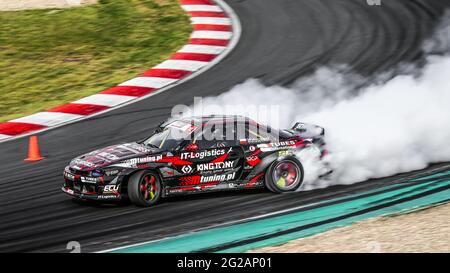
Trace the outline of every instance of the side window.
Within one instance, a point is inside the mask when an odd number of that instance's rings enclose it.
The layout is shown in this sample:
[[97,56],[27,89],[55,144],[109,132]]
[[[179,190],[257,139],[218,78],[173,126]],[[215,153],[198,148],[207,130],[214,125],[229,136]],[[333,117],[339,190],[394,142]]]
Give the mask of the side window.
[[199,147],[201,149],[208,149],[213,148],[228,147],[236,145],[235,137],[227,135],[227,130],[231,130],[229,127],[222,124],[213,124],[204,126],[202,131],[197,135],[195,136],[194,141]]

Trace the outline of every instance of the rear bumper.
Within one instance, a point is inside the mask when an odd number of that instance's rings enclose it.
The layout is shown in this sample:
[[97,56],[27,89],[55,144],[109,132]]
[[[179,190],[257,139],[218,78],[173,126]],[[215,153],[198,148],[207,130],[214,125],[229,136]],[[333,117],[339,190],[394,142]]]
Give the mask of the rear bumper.
[[76,192],[68,187],[67,187],[62,186],[61,189],[62,191],[70,196],[74,197],[78,199],[87,200],[107,201],[118,201],[123,200],[123,199],[122,195],[101,195],[89,193],[82,193]]

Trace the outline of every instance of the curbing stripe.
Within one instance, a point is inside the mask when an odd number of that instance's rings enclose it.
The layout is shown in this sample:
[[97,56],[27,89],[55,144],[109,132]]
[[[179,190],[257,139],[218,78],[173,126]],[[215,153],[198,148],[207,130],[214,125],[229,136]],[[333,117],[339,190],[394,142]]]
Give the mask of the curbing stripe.
[[154,77],[138,77],[127,81],[119,85],[120,86],[135,86],[142,87],[155,88],[155,89],[163,87],[176,81],[178,80],[170,78]]
[[4,135],[17,136],[21,134],[39,130],[47,128],[47,126],[45,126],[34,124],[27,123],[15,122],[9,121],[11,122],[0,123],[0,132]]
[[192,12],[187,12],[193,17],[216,17],[225,18],[226,16],[227,15],[223,12],[218,12],[200,11],[190,11]]
[[186,11],[198,11],[215,12],[223,12],[223,11],[219,6],[211,5],[182,5],[182,8]]
[[180,0],[180,3],[183,5],[215,5],[212,1],[208,0]]
[[201,24],[197,24],[195,25],[194,26],[194,30],[205,30],[222,31],[230,31],[232,30],[231,26],[227,25],[219,25]]
[[64,105],[48,110],[47,112],[59,112],[63,113],[72,114],[85,115],[83,116],[89,115],[105,110],[109,108],[108,106],[95,105],[89,104],[82,104],[71,103]]
[[155,90],[154,88],[141,87],[137,86],[118,86],[111,88],[104,91],[100,92],[100,94],[109,94],[118,95],[131,96],[140,97],[148,94]]
[[199,24],[218,25],[227,25],[231,26],[232,23],[230,19],[228,18],[224,18],[206,17],[191,17],[191,21],[193,25]]
[[[38,113],[11,121],[0,123],[0,143],[58,127],[107,112],[117,108],[125,106],[165,91],[202,73],[223,59],[236,45],[240,37],[241,31],[239,19],[231,8],[222,0],[180,0],[180,5],[191,17],[191,23],[194,29],[185,50],[181,50],[174,54],[172,58],[144,72],[138,77],[125,82],[119,85],[70,103],[53,108],[47,111]],[[210,48],[201,53],[198,49],[189,49],[189,46],[204,46],[219,47],[215,49]],[[167,85],[163,80],[158,79],[151,83],[146,79],[140,78],[166,78]],[[162,87],[149,87],[155,84]],[[38,122],[38,124],[30,122]]]
[[221,46],[225,46],[228,44],[228,40],[218,39],[203,39],[193,38],[195,39],[190,39],[190,44],[207,45]]
[[108,94],[95,94],[81,99],[77,101],[75,101],[75,103],[82,104],[91,104],[107,106],[112,107],[123,103],[133,99],[136,97],[132,96],[112,95]]
[[207,65],[209,63],[207,62],[198,61],[184,60],[168,60],[156,66],[155,67],[155,68],[160,69],[173,69],[178,70],[195,71]]
[[23,123],[40,125],[50,127],[48,126],[53,126],[61,123],[77,119],[83,117],[82,115],[57,112],[40,112],[38,113],[10,121],[13,122],[18,122]]
[[170,69],[155,69],[153,68],[143,73],[141,76],[146,76],[161,77],[177,79],[180,79],[187,76],[187,75],[191,74],[191,71],[182,70]]
[[194,31],[191,36],[191,38],[206,39],[217,39],[228,40],[231,38],[232,34],[231,32],[219,31]]
[[226,47],[220,46],[199,45],[198,45],[188,44],[190,45],[186,45],[177,52],[184,53],[192,53],[211,54],[215,54],[217,55],[224,51]]
[[200,61],[209,62],[213,60],[217,55],[215,54],[210,54],[192,53],[177,53],[173,55],[172,55],[171,59],[176,60],[189,60]]

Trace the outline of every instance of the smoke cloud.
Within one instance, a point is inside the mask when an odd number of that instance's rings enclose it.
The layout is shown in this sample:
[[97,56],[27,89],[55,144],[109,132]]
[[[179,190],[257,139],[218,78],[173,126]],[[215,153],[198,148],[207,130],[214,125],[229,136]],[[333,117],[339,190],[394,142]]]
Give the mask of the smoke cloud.
[[[331,154],[329,159],[334,172],[332,177],[325,181],[309,177],[306,189],[324,187],[333,184],[348,184],[366,180],[424,168],[430,163],[435,162],[450,161],[450,55],[450,13],[447,13],[432,39],[424,43],[423,50],[427,55],[425,65],[418,67],[411,65],[401,65],[396,70],[396,75],[381,75],[376,79],[368,79],[353,73],[347,66],[326,67],[318,69],[313,75],[302,78],[288,88],[279,86],[265,86],[257,80],[250,79],[219,96],[203,99],[203,105],[227,105],[227,107],[212,107],[207,110],[203,109],[203,114],[239,114],[246,115],[279,128],[289,128],[297,121],[310,122],[326,128],[326,141]],[[275,123],[273,117],[261,117],[258,112],[246,111],[252,106],[263,105],[277,107],[277,118]]]

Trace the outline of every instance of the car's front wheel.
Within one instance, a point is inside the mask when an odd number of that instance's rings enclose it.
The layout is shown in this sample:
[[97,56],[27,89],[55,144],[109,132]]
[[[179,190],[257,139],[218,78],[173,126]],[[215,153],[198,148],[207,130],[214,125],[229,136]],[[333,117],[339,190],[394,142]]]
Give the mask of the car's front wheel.
[[137,172],[130,177],[128,185],[128,195],[132,203],[138,206],[148,207],[153,205],[157,203],[161,198],[162,186],[159,176],[156,172],[152,171],[145,170]]
[[278,193],[290,192],[295,191],[300,187],[303,182],[304,174],[303,166],[296,158],[292,157],[287,157],[275,162],[271,165],[266,173],[265,178],[265,184],[267,188],[273,192]]

